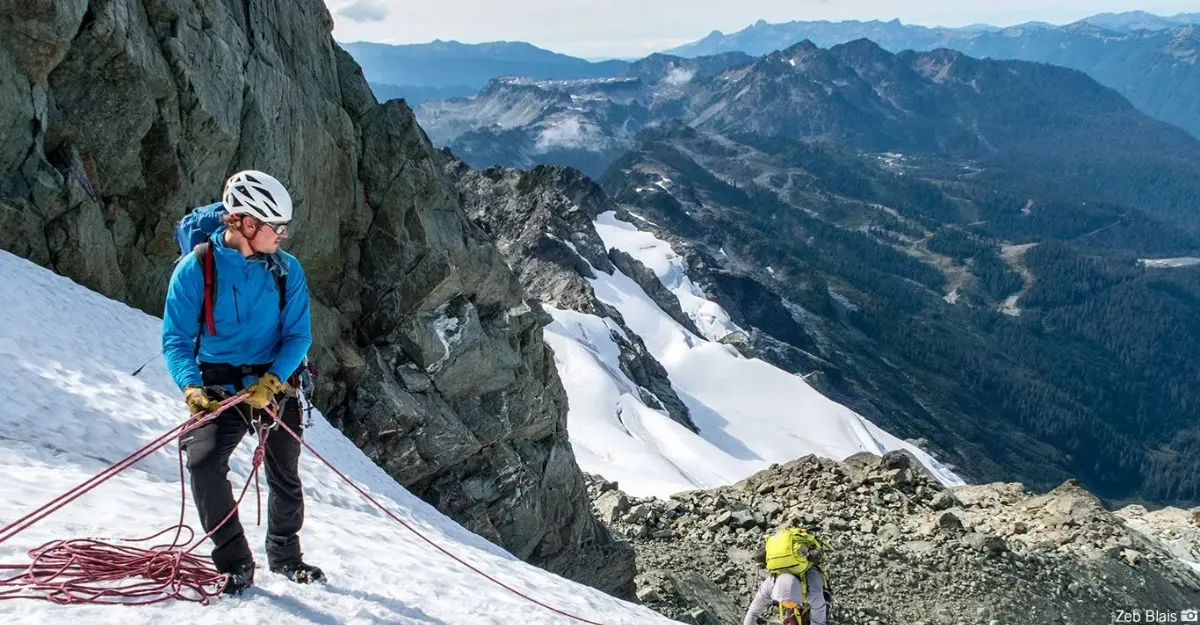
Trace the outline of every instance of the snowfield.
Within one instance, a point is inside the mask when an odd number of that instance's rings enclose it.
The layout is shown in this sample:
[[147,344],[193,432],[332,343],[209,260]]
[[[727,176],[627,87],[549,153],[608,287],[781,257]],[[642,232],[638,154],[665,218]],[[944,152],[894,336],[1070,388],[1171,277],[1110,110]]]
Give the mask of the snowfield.
[[642,402],[636,385],[619,369],[618,350],[609,333],[619,331],[613,321],[590,315],[547,307],[555,321],[545,331],[569,398],[569,434],[581,469],[618,482],[622,490],[634,495],[666,497],[678,491],[710,488],[736,482],[775,463],[783,463],[811,453],[840,460],[863,450],[878,454],[897,449],[908,449],[941,481],[948,485],[964,484],[963,480],[918,448],[891,435],[849,409],[821,395],[800,378],[758,359],[746,359],[732,348],[715,341],[738,326],[687,277],[681,261],[667,243],[619,219],[611,211],[600,215],[594,225],[607,247],[621,249],[648,266],[679,299],[682,308],[706,336],[697,336],[663,313],[636,283],[617,269],[612,276],[595,269],[596,278],[590,281],[599,299],[617,308],[626,322],[666,370],[678,396],[687,405],[700,434],[695,434]]
[[[160,320],[99,295],[7,252],[0,251],[0,398],[0,526],[5,525],[79,483],[188,417],[179,393],[158,357]],[[253,492],[243,501],[241,516],[260,565],[256,586],[240,598],[217,598],[211,606],[176,601],[149,606],[64,606],[27,599],[0,601],[0,619],[5,625],[59,623],[186,623],[190,624],[277,623],[447,625],[484,624],[563,624],[571,621],[504,590],[443,555],[373,507],[306,451],[300,460],[307,501],[306,526],[301,535],[306,558],[330,575],[326,585],[298,586],[265,570],[264,527],[257,526]],[[530,566],[453,522],[400,487],[314,411],[314,424],[304,435],[313,447],[421,533],[489,574],[552,606],[605,624],[643,625],[673,622],[655,613]],[[0,564],[26,564],[26,550],[52,540],[71,538],[136,538],[154,534],[178,521],[180,493],[177,447],[172,445],[0,546]],[[231,460],[230,481],[239,489],[248,477],[254,436],[248,436]],[[186,522],[200,528],[189,493]],[[149,363],[137,378],[130,374],[149,359]]]

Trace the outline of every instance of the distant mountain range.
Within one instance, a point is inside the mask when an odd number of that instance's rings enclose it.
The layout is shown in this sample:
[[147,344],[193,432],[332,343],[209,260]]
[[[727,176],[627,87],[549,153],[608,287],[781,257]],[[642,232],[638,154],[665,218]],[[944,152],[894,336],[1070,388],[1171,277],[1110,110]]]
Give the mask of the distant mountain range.
[[[1142,12],[1100,14],[1066,26],[1032,23],[1005,28],[983,24],[959,28],[933,28],[903,24],[899,21],[795,22],[772,24],[762,21],[728,36],[717,30],[699,41],[667,51],[668,55],[694,57],[734,51],[759,56],[808,40],[823,48],[863,38],[870,39],[888,51],[954,49],[976,57],[1038,61],[1078,69],[1122,94],[1144,112],[1200,136],[1200,71],[1196,66],[1200,45],[1200,13],[1158,16]],[[631,62],[617,60],[594,62],[546,50],[524,42],[497,42],[474,44],[438,40],[425,44],[395,45],[359,42],[342,44],[362,67],[378,99],[405,98],[412,107],[426,101],[472,96],[494,78],[509,76],[546,80],[566,80],[623,76]]]
[[415,109],[420,123],[436,144],[447,145],[471,166],[571,164],[596,177],[647,128],[677,120],[698,129],[730,134],[753,133],[862,152],[894,151],[973,159],[985,170],[1024,171],[1026,183],[1069,188],[1076,197],[1113,200],[1164,218],[1196,225],[1194,206],[1200,195],[1200,141],[1177,128],[1152,120],[1133,108],[1126,99],[1077,71],[1037,63],[980,60],[949,50],[893,54],[864,39],[822,50],[807,41],[757,59],[736,53],[690,59],[654,55],[629,66],[620,78],[566,81],[498,79],[470,100],[427,102]]
[[1200,136],[1200,33],[1200,14],[1182,14],[1171,17],[1160,17],[1142,13],[1102,14],[1064,26],[1034,23],[1010,27],[928,28],[894,21],[796,22],[770,24],[762,21],[730,35],[716,31],[697,41],[666,52],[687,58],[736,51],[762,56],[806,40],[825,48],[865,37],[891,51],[953,49],[978,58],[1013,59],[1047,63],[1084,71],[1099,82],[1118,91],[1144,112]]
[[663,51],[664,54],[688,57],[702,56],[731,51],[740,51],[755,55],[764,55],[807,39],[824,48],[860,38],[867,38],[892,51],[911,50],[926,50],[942,47],[955,48],[957,42],[968,41],[986,34],[1008,32],[1010,36],[1037,30],[1070,32],[1088,26],[1123,33],[1139,30],[1155,31],[1200,24],[1200,13],[1183,13],[1168,17],[1136,11],[1123,13],[1103,13],[1064,25],[1056,25],[1043,22],[1031,22],[1005,27],[983,24],[954,28],[904,24],[899,19],[862,21],[799,21],[772,23],[760,20],[742,30],[728,34],[715,30],[700,40]]
[[620,76],[612,78],[571,80],[540,80],[507,77],[495,79],[474,98],[426,102],[416,107],[418,121],[436,145],[449,146],[466,162],[480,167],[496,163],[526,168],[542,163],[570,165],[596,177],[615,159],[632,146],[638,132],[651,125],[684,113],[678,106],[694,80],[707,80],[730,68],[750,63],[754,58],[741,53],[730,53],[688,60],[656,54],[628,66]]
[[1102,28],[1125,31],[1142,30],[1158,30],[1193,24],[1200,24],[1200,12],[1194,13],[1180,13],[1173,16],[1161,16],[1141,11],[1132,11],[1120,13],[1101,13],[1082,20]]
[[405,98],[411,106],[430,99],[466,96],[475,93],[494,77],[513,75],[543,79],[570,79],[615,76],[629,64],[624,61],[609,61],[593,62],[543,49],[524,42],[497,42],[474,44],[437,40],[426,44],[394,45],[365,42],[341,43],[361,66],[377,97],[381,99]]

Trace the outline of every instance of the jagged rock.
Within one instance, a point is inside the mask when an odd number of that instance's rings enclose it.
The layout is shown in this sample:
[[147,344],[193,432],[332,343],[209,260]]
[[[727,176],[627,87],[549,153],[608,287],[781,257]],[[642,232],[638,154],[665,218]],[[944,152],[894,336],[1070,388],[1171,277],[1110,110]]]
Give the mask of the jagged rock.
[[758,507],[758,511],[765,519],[770,519],[776,516],[783,509],[781,505],[773,501],[769,501],[762,504]]
[[623,519],[626,523],[635,524],[639,524],[647,520],[653,512],[652,508],[646,504],[637,504],[630,509]]
[[681,325],[698,336],[703,336],[702,332],[697,328],[693,320],[684,313],[680,307],[678,298],[666,288],[655,274],[634,258],[624,251],[613,248],[608,250],[608,256],[613,265],[639,285],[648,296],[669,316]]
[[601,520],[610,523],[614,522],[628,511],[629,507],[629,502],[625,495],[619,491],[613,490],[609,490],[596,499],[593,504],[596,509]]
[[747,510],[739,510],[733,512],[730,519],[730,523],[731,527],[747,529],[753,528],[759,526],[759,521],[751,511]]
[[734,331],[723,336],[718,339],[719,344],[729,345],[735,349],[743,356],[747,358],[758,358],[762,355],[755,348],[753,343],[749,336],[743,331]]
[[989,484],[961,486],[953,488],[953,495],[965,506],[987,506],[1001,504],[1011,504],[1021,501],[1027,496],[1022,485],[1018,483],[993,483]]
[[843,519],[839,517],[830,517],[826,519],[825,518],[824,527],[827,531],[841,531],[849,528],[849,524]]
[[[0,246],[51,268],[94,290],[158,316],[176,256],[173,227],[186,208],[218,200],[223,180],[236,169],[253,167],[273,173],[287,185],[297,209],[286,248],[303,261],[312,297],[313,358],[322,373],[313,399],[331,421],[400,483],[450,516],[520,557],[560,574],[626,596],[633,596],[634,552],[594,519],[566,433],[566,397],[538,323],[539,312],[527,305],[522,286],[488,236],[470,221],[433,148],[402,100],[378,105],[357,66],[331,38],[332,19],[324,3],[312,0],[283,3],[226,2],[31,0],[0,10]],[[592,257],[609,266],[602,246]]]
[[[1200,506],[1187,511],[1176,507],[1166,507],[1149,513],[1143,506],[1133,505],[1118,510],[1115,514],[1123,520],[1127,526],[1146,536],[1165,548],[1178,558],[1194,563],[1200,569]],[[1116,542],[1119,548],[1132,549],[1134,545],[1130,540]]]
[[645,603],[658,602],[662,600],[662,598],[657,588],[649,587],[638,588],[636,595],[639,602]]
[[946,510],[962,504],[950,491],[939,491],[930,502],[930,506],[936,510]]
[[963,525],[959,517],[952,512],[944,512],[936,518],[936,525],[939,530],[950,533],[957,533],[963,531]]
[[880,462],[880,457],[876,454],[870,452],[862,451],[854,454],[844,459],[843,462],[847,469],[860,477],[865,476],[878,466]]
[[621,369],[638,387],[639,393],[650,407],[657,407],[663,410],[675,421],[693,431],[698,431],[690,416],[690,412],[686,405],[677,395],[665,369],[648,351],[638,335],[622,324],[623,333],[613,332],[609,336],[619,348],[619,364]]
[[961,540],[968,546],[976,550],[981,551],[990,556],[995,556],[1007,550],[1007,546],[1003,539],[998,537],[972,532],[965,535]]
[[684,615],[685,622],[694,624],[695,625],[715,625],[715,621],[711,619],[706,611],[702,608],[693,608]]

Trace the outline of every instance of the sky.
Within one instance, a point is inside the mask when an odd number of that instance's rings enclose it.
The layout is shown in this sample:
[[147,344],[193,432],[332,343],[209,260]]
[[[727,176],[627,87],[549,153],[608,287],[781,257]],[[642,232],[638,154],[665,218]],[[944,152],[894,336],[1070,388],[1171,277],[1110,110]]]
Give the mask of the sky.
[[577,0],[325,0],[335,19],[334,37],[341,42],[368,41],[399,44],[428,42],[436,39],[475,43],[490,41],[524,41],[555,51],[591,59],[640,57],[701,38],[716,29],[730,34],[762,19],[772,23],[798,20],[897,19],[910,24],[957,26],[980,22],[1003,26],[1030,21],[1066,23],[1101,12],[1139,10],[1164,15],[1200,10],[1197,0],[1142,0],[1135,4],[1118,0],[1006,0],[1002,3],[983,0],[910,0],[903,3],[887,0]]

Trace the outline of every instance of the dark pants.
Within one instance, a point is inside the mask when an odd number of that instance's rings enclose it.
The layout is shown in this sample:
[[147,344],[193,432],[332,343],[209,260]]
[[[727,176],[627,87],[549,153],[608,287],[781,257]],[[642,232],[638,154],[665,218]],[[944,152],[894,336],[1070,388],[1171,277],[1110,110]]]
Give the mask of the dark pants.
[[[231,485],[227,478],[229,458],[250,428],[252,409],[247,406],[239,405],[189,433],[182,442],[187,454],[187,465],[191,475],[191,486],[204,532],[208,533],[233,510],[233,514],[212,536],[215,545],[212,554],[213,562],[219,571],[228,572],[238,565],[251,562],[253,557],[234,506],[235,501]],[[300,442],[278,426],[267,435],[264,465],[269,492],[266,548],[270,568],[301,561],[301,553],[298,533],[303,525],[304,503],[298,464],[301,448]],[[293,397],[281,398],[281,420],[297,433],[301,433],[301,414],[298,399]]]

